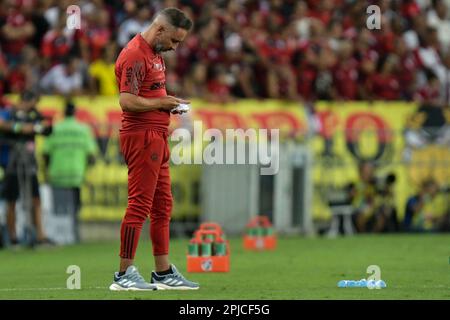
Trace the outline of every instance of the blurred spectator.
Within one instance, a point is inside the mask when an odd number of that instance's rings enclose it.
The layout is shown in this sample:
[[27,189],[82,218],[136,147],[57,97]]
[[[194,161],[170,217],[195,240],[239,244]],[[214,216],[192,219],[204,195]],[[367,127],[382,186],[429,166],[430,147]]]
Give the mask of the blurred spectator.
[[88,126],[77,121],[75,117],[75,107],[73,103],[67,102],[65,110],[65,119],[54,126],[53,132],[45,141],[43,151],[44,155],[44,159],[48,180],[52,188],[52,193],[55,200],[55,212],[58,214],[69,214],[73,216],[74,238],[76,243],[80,241],[79,227],[79,222],[78,218],[81,204],[80,193],[80,189],[84,181],[87,166],[94,163],[94,157],[97,151],[96,142],[90,129]]
[[405,131],[405,138],[406,146],[404,156],[406,160],[410,157],[413,148],[421,148],[430,144],[436,144],[444,146],[450,144],[450,108],[442,98],[441,91],[441,87],[437,77],[431,70],[426,70],[427,82],[425,85],[418,89],[415,95],[415,99],[419,104],[415,113],[408,119],[407,128]]
[[228,71],[228,75],[232,84],[232,93],[238,96],[248,98],[255,98],[257,97],[255,85],[255,76],[252,71],[252,69],[255,64],[256,60],[253,56],[251,51],[242,38],[238,33],[232,32],[225,37],[224,43],[225,49],[224,66]]
[[397,210],[395,204],[395,194],[394,189],[396,180],[396,176],[393,174],[388,174],[378,186],[378,191],[377,218],[377,222],[374,228],[374,232],[396,232],[400,230],[400,226],[397,215]]
[[416,50],[420,45],[419,36],[423,36],[426,32],[426,18],[423,14],[419,14],[413,16],[409,21],[410,28],[403,33],[403,38],[406,44],[408,50]]
[[117,55],[117,48],[115,44],[111,42],[107,46],[103,48],[102,57],[96,60],[89,65],[90,85],[91,92],[94,93],[107,96],[113,96],[118,94],[117,84],[116,84],[114,68],[115,68],[115,62]]
[[414,96],[414,100],[423,105],[423,104],[437,106],[442,106],[440,90],[440,84],[439,80],[435,74],[430,70],[426,70],[426,84],[417,90]]
[[[163,7],[174,6],[187,10],[195,22],[195,28],[173,59],[173,69],[167,69],[168,89],[195,97],[207,98],[208,86],[218,86],[208,75],[215,74],[217,68],[226,70],[227,86],[232,96],[247,98],[276,98],[309,101],[317,99],[365,100],[369,99],[392,100],[411,100],[427,81],[426,70],[433,70],[441,85],[441,99],[446,105],[450,103],[450,81],[447,74],[450,66],[450,39],[449,0],[421,0],[375,1],[382,11],[382,27],[379,31],[366,29],[365,1],[323,0],[314,1],[298,0],[207,1],[201,0],[192,1],[176,0],[149,3],[145,0],[131,0],[116,2],[98,0],[77,2],[81,9],[81,29],[69,30],[66,26],[66,8],[72,4],[70,0],[28,1],[7,0],[0,2],[0,36],[1,40],[0,67],[3,55],[5,67],[0,69],[0,89],[6,93],[19,91],[33,85],[27,70],[30,66],[23,58],[23,50],[28,43],[42,54],[33,66],[33,78],[43,78],[45,74],[61,73],[64,59],[70,56],[80,56],[81,85],[77,79],[76,90],[68,89],[58,91],[92,92],[92,81],[88,81],[87,72],[90,64],[100,65],[105,58],[104,48],[111,48],[110,43],[116,41],[119,49],[151,22],[152,14]],[[50,93],[59,92],[54,88],[46,88]],[[49,73],[49,69],[59,65],[56,69]],[[62,82],[68,84],[67,75]]]
[[[432,69],[441,64],[441,57],[440,55],[437,37],[437,33],[434,28],[428,27],[425,32],[426,34],[419,35],[419,39],[420,47],[416,50],[414,52],[415,55],[421,70],[426,69]],[[418,83],[420,86],[420,79],[418,79]]]
[[434,67],[433,70],[438,77],[440,82],[441,86],[440,90],[443,104],[446,106],[450,106],[450,51],[444,56],[443,63],[444,64],[439,64]]
[[29,44],[34,48],[39,51],[43,38],[47,32],[50,28],[50,24],[43,14],[45,14],[46,6],[49,2],[48,1],[25,0],[23,4],[26,14],[31,17],[31,23],[33,24],[35,31],[33,36],[30,40]]
[[325,100],[327,101],[336,99],[336,88],[335,83],[333,77],[333,68],[336,64],[336,59],[334,54],[329,48],[324,46],[319,50],[317,57],[317,65],[316,63],[317,73],[315,83],[316,98],[320,100]]
[[194,57],[208,66],[210,66],[214,64],[223,62],[223,43],[219,33],[220,31],[220,23],[218,19],[213,18],[199,31],[198,40],[196,44],[195,52]]
[[61,15],[57,24],[54,28],[51,29],[44,35],[41,46],[41,52],[44,59],[44,65],[46,69],[48,69],[53,66],[62,62],[66,56],[70,54],[73,48],[75,39],[74,38],[74,31],[66,28],[66,17],[63,15]]
[[124,47],[128,42],[132,38],[138,33],[144,30],[150,23],[151,13],[150,9],[148,5],[143,5],[136,8],[133,12],[132,17],[129,18],[122,22],[119,28],[117,40],[120,47]]
[[340,46],[338,57],[338,63],[335,69],[334,74],[335,83],[337,94],[340,99],[349,100],[356,100],[358,96],[358,62],[355,58],[353,52],[353,44],[349,41],[344,41]]
[[370,76],[367,83],[368,88],[368,92],[372,93],[372,99],[379,100],[398,100],[400,97],[401,88],[398,80],[396,71],[398,64],[398,57],[393,55],[387,55],[389,56],[384,56],[379,60],[377,68],[376,73]]
[[399,224],[397,218],[397,211],[395,207],[395,198],[394,189],[396,178],[394,174],[389,174],[383,179],[375,177],[375,165],[367,161],[359,163],[359,169],[360,179],[357,183],[350,185],[349,189],[350,197],[352,204],[355,209],[354,218],[356,228],[358,232],[394,232],[399,230]]
[[19,94],[25,90],[35,89],[38,85],[40,74],[40,63],[39,56],[35,48],[28,45],[23,48],[22,53],[22,57],[20,61],[17,65],[11,67],[6,78],[6,86],[8,91],[14,93]]
[[269,35],[262,41],[256,41],[255,45],[260,59],[267,72],[267,84],[268,96],[275,99],[282,98],[287,98],[295,101],[298,97],[297,90],[296,78],[290,63],[294,53],[295,43],[291,42],[275,20],[268,25]]
[[358,72],[359,72],[358,79],[359,79],[358,84],[359,83],[358,87],[359,97],[366,100],[370,98],[371,94],[368,90],[367,84],[370,78],[375,74],[378,60],[380,55],[373,47],[375,42],[375,38],[369,30],[363,30],[356,36],[355,45],[355,57],[359,63]]
[[100,58],[104,49],[110,41],[112,32],[109,28],[109,15],[107,11],[103,9],[99,9],[91,12],[87,17],[87,26],[86,30],[84,30],[82,38],[82,44],[87,46],[88,53],[89,58],[89,62],[95,61]]
[[83,91],[83,76],[80,67],[80,63],[79,58],[73,56],[65,58],[63,63],[54,66],[45,74],[40,83],[42,90],[47,93],[50,94],[72,95],[81,94]]
[[232,100],[231,91],[231,87],[233,83],[233,78],[228,74],[223,66],[218,66],[212,70],[212,74],[211,79],[207,82],[208,94],[208,99],[213,102],[222,103],[227,103]]
[[297,63],[298,66],[296,70],[297,80],[297,90],[300,95],[304,100],[309,101],[316,99],[315,89],[314,85],[318,72],[316,66],[318,58],[312,46],[308,46],[308,47],[298,53],[294,59]]
[[9,89],[8,91],[12,93],[19,93],[25,90],[26,84],[26,79],[27,65],[23,63],[16,63],[13,68],[12,66],[10,69],[6,80],[8,85]]
[[432,0],[432,8],[428,11],[427,20],[427,24],[437,30],[437,36],[440,43],[440,47],[439,49],[443,52],[447,52],[450,47],[450,18],[449,11],[447,5],[444,0]]
[[292,19],[294,25],[297,33],[300,38],[305,40],[309,39],[310,32],[310,28],[312,17],[308,17],[307,12],[308,14],[308,6],[306,2],[302,1],[298,1],[295,7],[295,10],[293,14]]
[[43,15],[49,24],[51,28],[55,28],[62,17],[66,17],[66,9],[71,5],[73,1],[69,0],[60,0],[56,1],[48,0],[47,1],[43,1],[43,4],[45,9]]
[[[3,54],[0,45],[0,97],[2,97],[5,91],[6,81],[7,71],[8,73],[8,67],[6,59]],[[1,100],[0,102],[1,104]]]
[[401,90],[401,99],[407,100],[411,100],[415,89],[415,85],[417,69],[417,64],[414,56],[412,52],[408,51],[405,40],[400,37],[395,44],[394,52],[398,56],[399,60],[397,72]]
[[423,182],[418,193],[407,200],[403,225],[406,231],[450,231],[450,209],[448,206],[448,201],[445,194],[439,194],[439,188],[437,184],[434,180],[427,180]]
[[203,64],[194,64],[185,78],[184,81],[185,95],[193,97],[205,97],[207,90],[205,86],[207,79],[207,66]]
[[166,88],[168,94],[176,96],[185,95],[183,91],[183,86],[182,79],[176,71],[177,69],[177,61],[175,52],[171,51],[173,52],[168,52],[164,54],[164,61],[166,68]]
[[365,232],[372,231],[376,222],[376,200],[377,192],[374,163],[369,162],[363,162],[359,164],[359,170],[360,180],[349,189],[351,196],[353,205],[355,209],[355,224],[358,232]]
[[7,0],[4,4],[2,3],[5,10],[6,14],[0,22],[0,34],[2,41],[2,48],[6,55],[8,61],[11,65],[15,65],[19,61],[20,57],[21,51],[28,41],[32,38],[36,31],[26,8],[19,1],[11,0]]
[[[21,194],[24,202],[31,202],[23,204],[32,210],[30,219],[36,230],[36,240],[38,244],[47,244],[52,243],[46,236],[42,224],[41,205],[39,191],[39,185],[37,177],[37,162],[35,156],[35,134],[48,134],[51,129],[50,124],[39,112],[36,107],[39,98],[37,94],[31,91],[24,91],[21,95],[19,103],[15,105],[10,109],[4,109],[1,114],[0,126],[7,149],[1,148],[6,157],[2,157],[4,161],[3,163],[5,175],[2,195],[7,202],[7,223],[10,242],[14,245],[19,243],[16,231],[16,202]],[[26,195],[26,187],[31,193],[29,200]]]

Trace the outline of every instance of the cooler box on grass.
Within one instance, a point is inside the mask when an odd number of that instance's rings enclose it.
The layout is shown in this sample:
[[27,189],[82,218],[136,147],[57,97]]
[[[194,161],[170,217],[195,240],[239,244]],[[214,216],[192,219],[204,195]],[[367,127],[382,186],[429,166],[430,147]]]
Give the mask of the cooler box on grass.
[[230,249],[229,242],[226,238],[220,226],[215,223],[202,223],[199,229],[194,233],[194,237],[190,241],[188,246],[187,261],[187,272],[229,272],[230,266]]
[[270,221],[267,216],[257,216],[250,220],[246,227],[246,233],[243,238],[243,245],[246,250],[254,250],[258,251],[267,250],[273,250],[276,248],[277,240],[276,234],[274,232],[273,227]]

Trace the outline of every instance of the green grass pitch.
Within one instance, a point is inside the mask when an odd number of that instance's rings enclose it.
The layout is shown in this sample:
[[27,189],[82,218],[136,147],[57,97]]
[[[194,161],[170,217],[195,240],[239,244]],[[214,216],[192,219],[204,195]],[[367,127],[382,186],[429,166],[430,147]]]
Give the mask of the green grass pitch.
[[[450,235],[369,235],[334,239],[288,237],[279,239],[278,248],[273,252],[247,252],[243,250],[240,238],[231,238],[231,272],[222,274],[216,273],[186,274],[186,253],[187,239],[176,239],[171,242],[171,259],[187,277],[202,284],[199,291],[109,292],[108,287],[118,263],[118,242],[95,243],[53,248],[43,248],[34,250],[0,251],[0,299],[213,299],[398,299],[450,299]],[[387,282],[387,289],[370,290],[366,288],[337,288],[337,282],[342,279],[358,280],[367,277],[366,270],[369,265],[378,265],[381,269],[381,278]],[[151,245],[148,240],[141,240],[135,263],[143,275],[148,279],[152,268]],[[81,269],[81,290],[66,290],[67,270],[68,265],[78,265]]]

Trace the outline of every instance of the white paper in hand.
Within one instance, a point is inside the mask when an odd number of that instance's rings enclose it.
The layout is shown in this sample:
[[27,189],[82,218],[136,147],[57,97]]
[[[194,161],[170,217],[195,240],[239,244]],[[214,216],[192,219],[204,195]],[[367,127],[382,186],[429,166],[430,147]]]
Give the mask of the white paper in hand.
[[176,108],[172,109],[172,113],[176,112],[180,113],[184,113],[189,111],[190,109],[190,105],[188,104],[179,104]]

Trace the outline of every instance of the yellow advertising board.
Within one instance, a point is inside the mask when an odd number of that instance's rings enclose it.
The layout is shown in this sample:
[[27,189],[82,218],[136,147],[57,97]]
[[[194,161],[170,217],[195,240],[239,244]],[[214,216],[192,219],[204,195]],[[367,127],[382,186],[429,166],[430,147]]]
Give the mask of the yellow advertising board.
[[[91,125],[96,134],[102,154],[94,166],[89,169],[84,187],[82,189],[82,207],[81,218],[87,220],[118,220],[122,218],[126,208],[127,198],[127,169],[120,157],[118,141],[118,129],[120,125],[121,113],[117,98],[103,97],[80,97],[73,99],[78,109],[77,118]],[[287,135],[293,132],[301,133],[306,129],[306,123],[303,111],[300,105],[288,104],[278,101],[245,101],[241,100],[226,106],[209,104],[202,101],[193,101],[192,120],[201,120],[205,129],[214,127],[219,129],[234,128],[278,128]],[[173,219],[187,219],[199,216],[200,212],[200,187],[201,165],[172,165],[171,170],[172,190],[174,197]],[[42,97],[38,107],[43,113],[58,121],[62,118],[64,102],[60,97]],[[179,116],[172,116],[171,130],[184,125]],[[201,149],[193,152],[201,152]]]
[[[313,210],[313,217],[328,219],[329,214],[326,202],[320,190],[328,186],[342,187],[350,182],[358,180],[357,163],[362,160],[374,160],[378,163],[377,174],[381,176],[391,173],[395,173],[397,180],[395,190],[398,211],[401,217],[407,197],[416,191],[417,185],[424,179],[431,176],[441,183],[448,183],[450,176],[448,167],[432,164],[432,159],[450,159],[450,151],[445,148],[431,145],[422,150],[414,150],[408,163],[404,162],[405,147],[403,133],[407,121],[415,112],[417,108],[414,104],[397,102],[390,103],[380,102],[320,102],[314,108],[314,117],[309,109],[298,103],[270,100],[240,100],[224,105],[213,104],[199,100],[192,100],[193,109],[187,121],[201,120],[204,129],[211,128],[225,129],[230,128],[278,128],[282,138],[290,138],[309,145],[314,152],[314,167],[313,178],[315,187]],[[127,203],[127,170],[120,156],[118,140],[118,130],[122,114],[116,97],[78,97],[73,100],[78,108],[78,118],[92,126],[98,140],[101,151],[101,155],[95,166],[90,168],[82,192],[83,201],[82,218],[88,220],[117,220],[122,218]],[[201,171],[200,165],[181,165],[171,167],[175,205],[174,205],[173,219],[183,219],[200,215],[199,190]],[[39,106],[40,110],[57,121],[61,118],[64,105],[63,99],[58,97],[42,97]],[[186,126],[186,118],[172,115],[171,130],[181,126]]]

